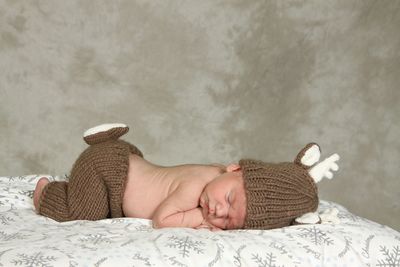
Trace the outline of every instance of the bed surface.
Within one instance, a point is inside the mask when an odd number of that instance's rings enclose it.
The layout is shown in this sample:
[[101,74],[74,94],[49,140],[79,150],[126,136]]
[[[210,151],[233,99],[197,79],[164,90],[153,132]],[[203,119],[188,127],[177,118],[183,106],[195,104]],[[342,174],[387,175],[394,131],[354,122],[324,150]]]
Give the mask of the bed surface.
[[[94,222],[88,221],[78,221],[59,223],[52,220],[35,214],[32,201],[33,190],[37,181],[43,175],[32,175],[13,177],[0,177],[0,266],[215,266],[261,266],[265,267],[296,266],[367,266],[400,267],[400,233],[388,227],[355,215],[342,206],[333,202],[321,201],[319,208],[320,213],[329,208],[338,208],[340,223],[334,224],[300,225],[271,230],[244,230],[212,232],[205,230],[183,229],[184,228],[153,229],[149,220],[129,218],[108,219]],[[52,180],[62,180],[66,177],[48,177]]]

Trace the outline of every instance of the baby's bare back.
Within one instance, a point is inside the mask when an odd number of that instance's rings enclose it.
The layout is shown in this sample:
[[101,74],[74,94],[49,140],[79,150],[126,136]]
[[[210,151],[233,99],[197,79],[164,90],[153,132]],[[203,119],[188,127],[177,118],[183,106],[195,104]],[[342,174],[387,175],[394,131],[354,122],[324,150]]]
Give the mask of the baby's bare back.
[[[199,198],[206,184],[214,178],[221,171],[217,167],[209,165],[196,165],[194,164],[169,167],[163,167],[154,165],[143,159],[135,155],[130,155],[129,170],[123,200],[123,211],[125,216],[138,218],[153,219],[153,216],[159,206],[167,199],[171,200],[177,192],[180,192],[179,201],[183,201],[193,208],[196,208],[199,204]],[[184,195],[180,194],[184,191]]]

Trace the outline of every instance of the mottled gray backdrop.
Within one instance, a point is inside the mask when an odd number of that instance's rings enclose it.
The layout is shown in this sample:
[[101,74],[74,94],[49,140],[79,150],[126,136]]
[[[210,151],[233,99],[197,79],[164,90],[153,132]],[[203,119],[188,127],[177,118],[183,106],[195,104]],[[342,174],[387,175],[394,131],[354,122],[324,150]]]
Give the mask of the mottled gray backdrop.
[[320,183],[320,198],[338,202],[357,214],[400,230],[400,1],[234,1],[230,0],[174,1],[130,1],[126,0],[100,1],[0,0],[0,175],[19,175],[35,173],[67,174],[73,162],[86,145],[81,138],[83,131],[92,126],[106,122],[125,122],[132,127],[126,139],[140,146],[147,159],[163,165],[190,163],[235,162],[244,156],[269,161],[289,161],[308,141],[317,141],[321,146],[324,157],[336,152],[341,155],[340,170],[334,179]]

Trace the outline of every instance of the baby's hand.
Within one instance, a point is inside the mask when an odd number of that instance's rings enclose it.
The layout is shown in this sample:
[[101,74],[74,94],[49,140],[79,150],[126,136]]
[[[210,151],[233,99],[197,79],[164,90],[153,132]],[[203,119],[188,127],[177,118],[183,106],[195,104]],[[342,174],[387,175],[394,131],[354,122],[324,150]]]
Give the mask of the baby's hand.
[[224,230],[220,228],[215,226],[204,219],[202,223],[194,229],[209,229],[211,231],[217,231]]

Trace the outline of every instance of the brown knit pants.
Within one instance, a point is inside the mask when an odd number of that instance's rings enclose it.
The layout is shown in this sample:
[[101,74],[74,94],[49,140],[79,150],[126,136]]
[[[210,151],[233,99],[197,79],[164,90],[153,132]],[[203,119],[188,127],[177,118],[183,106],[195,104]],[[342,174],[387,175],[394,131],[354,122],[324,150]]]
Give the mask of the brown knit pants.
[[104,182],[100,181],[94,177],[89,176],[88,179],[73,179],[69,182],[57,181],[49,183],[43,191],[43,194],[40,201],[40,214],[58,221],[83,220],[97,220],[109,217],[108,198],[107,189]]
[[133,153],[141,156],[141,152],[133,146],[125,144],[121,145],[121,141],[98,145],[92,145],[83,152],[75,163],[71,171],[69,182],[52,182],[46,185],[40,198],[39,203],[39,213],[45,216],[58,221],[85,220],[97,220],[112,217],[123,217],[122,202],[129,165],[129,154]]

